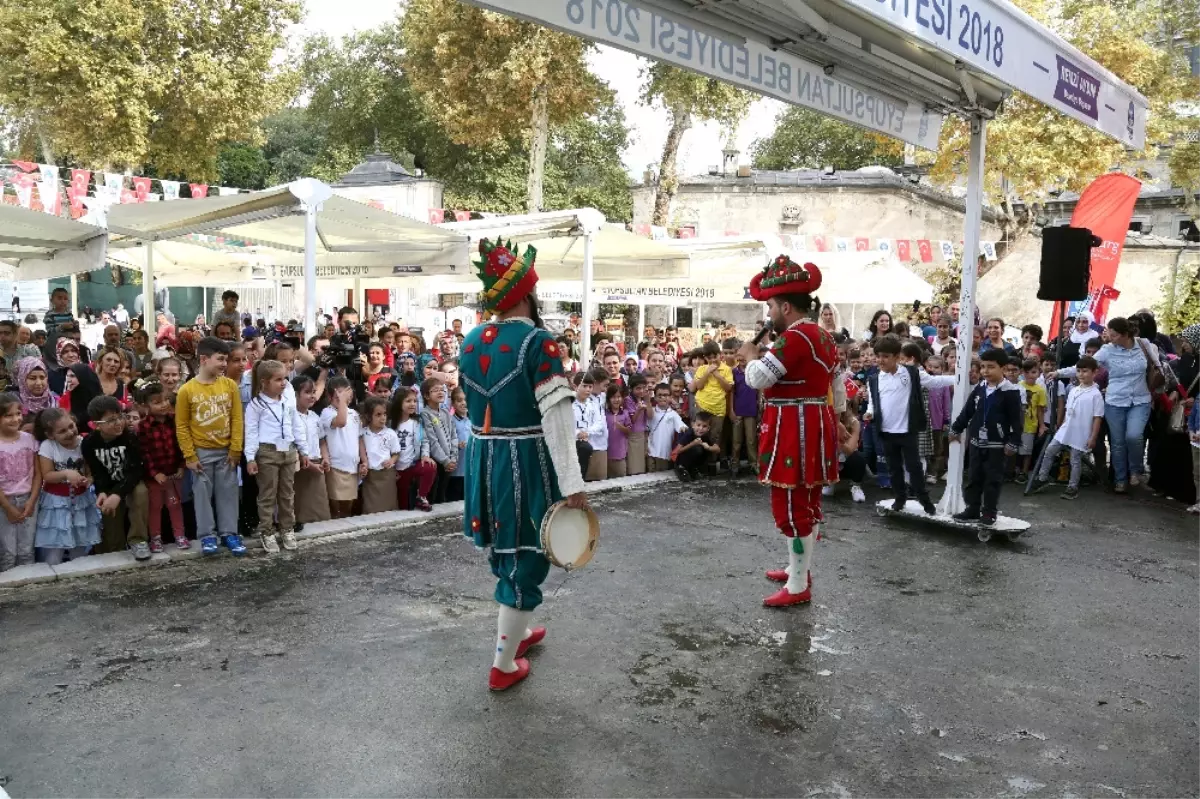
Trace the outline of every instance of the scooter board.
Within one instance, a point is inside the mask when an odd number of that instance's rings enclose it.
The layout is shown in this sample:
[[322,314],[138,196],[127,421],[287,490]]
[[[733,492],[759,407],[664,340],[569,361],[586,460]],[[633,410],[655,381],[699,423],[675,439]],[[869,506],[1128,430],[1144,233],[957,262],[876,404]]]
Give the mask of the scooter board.
[[942,526],[974,531],[981,542],[987,542],[995,535],[1001,536],[1012,542],[1031,527],[1028,522],[999,514],[994,525],[983,525],[976,521],[960,521],[947,514],[927,515],[917,500],[908,500],[903,510],[893,510],[894,500],[888,499],[877,502],[876,511],[880,517],[893,516],[922,521]]

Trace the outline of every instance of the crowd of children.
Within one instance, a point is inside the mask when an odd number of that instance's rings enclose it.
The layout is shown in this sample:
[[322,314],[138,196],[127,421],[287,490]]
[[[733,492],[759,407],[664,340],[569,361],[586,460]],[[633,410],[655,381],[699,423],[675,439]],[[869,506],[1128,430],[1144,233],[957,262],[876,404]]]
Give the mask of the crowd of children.
[[[135,374],[132,365],[146,345],[141,339],[107,341],[87,364],[74,321],[59,299],[45,326],[53,328],[41,358],[19,353],[11,367],[12,382],[0,405],[0,569],[128,549],[141,561],[173,541],[176,548],[245,553],[244,536],[255,535],[268,553],[297,548],[296,533],[308,522],[400,509],[431,510],[435,503],[463,499],[471,428],[454,358],[438,360],[409,349],[419,338],[384,327],[364,358],[364,374],[353,380],[341,371],[314,365],[310,352],[281,336],[265,348],[248,328],[242,341],[192,335],[188,347],[155,352]],[[934,510],[928,489],[945,478],[948,443],[960,437],[968,443],[967,519],[994,522],[1004,479],[1027,480],[1036,492],[1057,477],[1066,483],[1064,498],[1078,497],[1086,464],[1104,463],[1105,368],[1095,359],[1101,337],[1080,341],[1070,381],[1055,375],[1059,360],[1030,333],[1025,348],[988,346],[982,334],[968,364],[959,364],[947,321],[909,332],[877,313],[868,342],[839,333],[847,407],[840,414],[840,474],[854,502],[862,502],[867,478],[894,492],[898,505],[914,498],[928,513]],[[747,383],[736,330],[725,329],[690,353],[682,351],[671,331],[656,332],[628,359],[602,338],[590,366],[580,368],[573,335],[558,339],[563,362],[573,374],[579,466],[587,481],[672,470],[685,482],[727,471],[756,470],[761,398]],[[957,418],[951,413],[955,373],[965,366],[973,389]],[[1200,411],[1187,414],[1200,476]],[[231,328],[222,317],[213,328]]]

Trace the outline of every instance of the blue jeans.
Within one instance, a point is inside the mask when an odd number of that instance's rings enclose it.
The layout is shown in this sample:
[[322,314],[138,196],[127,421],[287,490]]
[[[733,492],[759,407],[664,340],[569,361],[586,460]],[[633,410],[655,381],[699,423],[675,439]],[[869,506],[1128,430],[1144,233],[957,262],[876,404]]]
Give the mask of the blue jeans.
[[1111,445],[1111,459],[1117,483],[1127,483],[1131,474],[1141,476],[1144,471],[1145,428],[1149,419],[1151,405],[1147,403],[1128,407],[1117,407],[1106,403],[1105,410],[1105,418],[1108,426]]

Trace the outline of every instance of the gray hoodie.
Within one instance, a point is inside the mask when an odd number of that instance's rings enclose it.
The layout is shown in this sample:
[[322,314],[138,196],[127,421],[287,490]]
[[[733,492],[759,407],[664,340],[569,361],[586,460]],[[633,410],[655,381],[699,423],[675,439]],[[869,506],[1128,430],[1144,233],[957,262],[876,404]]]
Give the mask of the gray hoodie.
[[441,466],[446,466],[449,462],[458,460],[459,454],[457,430],[451,413],[445,410],[426,406],[421,410],[421,419],[425,440],[428,442],[430,457]]

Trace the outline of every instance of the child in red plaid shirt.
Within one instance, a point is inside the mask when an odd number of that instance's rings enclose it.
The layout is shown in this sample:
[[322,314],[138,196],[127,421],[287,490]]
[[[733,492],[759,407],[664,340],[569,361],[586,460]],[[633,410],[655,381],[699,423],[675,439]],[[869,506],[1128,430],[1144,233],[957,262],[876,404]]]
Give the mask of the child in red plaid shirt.
[[167,509],[177,548],[188,549],[190,545],[185,533],[182,513],[181,490],[185,462],[177,440],[174,415],[170,396],[163,384],[155,380],[151,380],[140,388],[137,395],[138,403],[148,409],[148,413],[138,426],[137,437],[143,455],[149,501],[148,526],[152,540],[161,539],[161,520],[164,503]]

